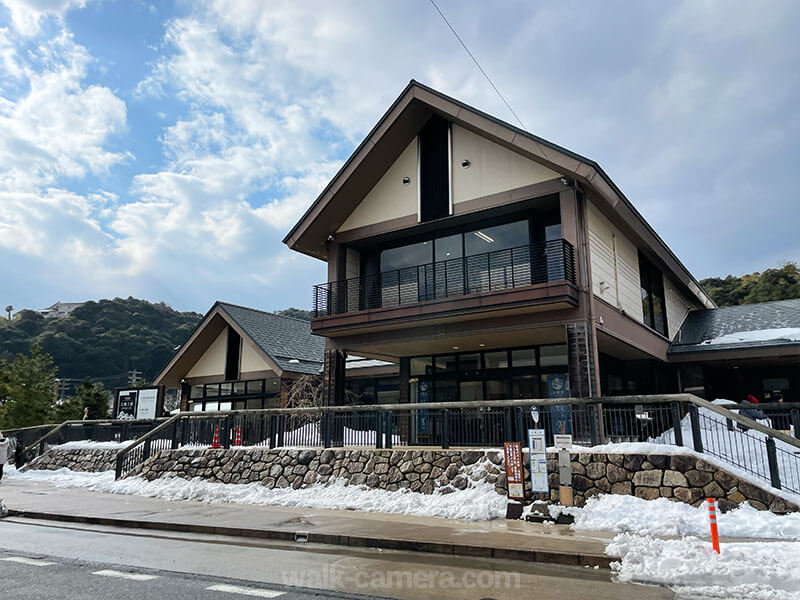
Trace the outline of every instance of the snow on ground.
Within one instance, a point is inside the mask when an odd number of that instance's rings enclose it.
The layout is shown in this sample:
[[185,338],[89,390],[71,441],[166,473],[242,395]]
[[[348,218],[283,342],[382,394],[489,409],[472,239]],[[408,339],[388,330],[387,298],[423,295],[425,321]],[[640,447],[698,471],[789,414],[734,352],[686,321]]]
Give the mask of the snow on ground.
[[[602,495],[590,498],[583,508],[552,506],[551,513],[565,512],[575,516],[575,521],[571,527],[577,530],[603,530],[623,533],[631,532],[643,535],[672,536],[699,536],[708,537],[710,534],[707,505],[697,507],[663,498],[649,501],[632,496],[620,495]],[[768,511],[760,511],[746,503],[731,511],[718,514],[718,527],[721,536],[731,538],[754,538],[784,540],[800,540],[800,513],[777,515]]]
[[19,473],[12,469],[9,473],[9,477],[50,483],[58,487],[89,489],[95,491],[127,495],[135,495],[172,500],[191,500],[212,503],[237,503],[258,505],[291,506],[324,509],[345,509],[480,521],[504,517],[506,508],[506,498],[496,493],[493,485],[485,483],[472,483],[468,489],[427,495],[407,490],[388,491],[347,484],[341,479],[324,485],[320,484],[298,489],[269,489],[257,483],[237,484],[212,483],[201,479],[163,478],[150,481],[134,477],[115,481],[113,471],[97,473],[77,472],[64,468],[54,471],[30,471]]
[[739,542],[722,544],[719,556],[712,549],[710,543],[693,537],[677,539],[662,539],[628,533],[623,533],[615,537],[605,550],[608,555],[621,557],[621,562],[612,563],[612,568],[619,581],[626,582],[658,584],[671,587],[680,597],[701,598],[716,598],[730,600],[797,600],[800,596],[800,542]]
[[124,448],[131,444],[133,441],[117,442],[113,441],[101,442],[86,440],[80,441],[73,441],[62,444],[49,446],[50,449],[59,450],[82,449],[90,449],[103,450],[110,449],[119,450]]
[[759,330],[735,332],[700,342],[704,345],[713,345],[739,343],[754,342],[777,341],[800,341],[800,328],[776,328]]

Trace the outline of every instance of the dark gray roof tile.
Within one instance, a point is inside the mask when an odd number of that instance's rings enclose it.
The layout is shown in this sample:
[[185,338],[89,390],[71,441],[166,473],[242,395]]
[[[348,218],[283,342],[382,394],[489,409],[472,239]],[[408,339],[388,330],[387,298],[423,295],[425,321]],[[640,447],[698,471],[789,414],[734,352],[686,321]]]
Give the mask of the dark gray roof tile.
[[292,372],[314,374],[319,372],[324,360],[325,339],[312,334],[310,322],[303,320],[222,302],[217,303],[245,332],[281,369]]
[[734,306],[692,311],[687,317],[672,342],[669,351],[671,353],[733,349],[799,343],[781,340],[750,342],[739,342],[732,344],[717,345],[703,344],[704,341],[735,333],[786,328],[800,328],[800,299],[778,301]]

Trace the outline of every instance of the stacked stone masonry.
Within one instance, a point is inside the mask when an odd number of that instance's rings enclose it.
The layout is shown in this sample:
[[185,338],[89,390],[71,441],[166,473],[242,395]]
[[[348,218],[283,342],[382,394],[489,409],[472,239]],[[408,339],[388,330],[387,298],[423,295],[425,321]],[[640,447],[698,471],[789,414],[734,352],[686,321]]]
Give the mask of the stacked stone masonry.
[[34,470],[54,470],[66,467],[74,471],[95,472],[101,472],[115,469],[117,450],[111,449],[61,449],[53,448],[30,463],[26,468]]
[[[493,485],[497,493],[505,495],[506,487],[503,453],[497,450],[457,450],[295,449],[236,449],[224,450],[202,449],[162,450],[128,474],[152,480],[162,477],[202,478],[212,482],[233,483],[259,483],[269,488],[297,488],[341,479],[351,484],[394,491],[405,488],[425,494],[453,492],[483,482]],[[781,513],[797,511],[800,507],[707,462],[689,455],[641,454],[608,454],[572,453],[573,496],[576,506],[583,506],[588,498],[603,493],[633,495],[647,500],[662,497],[698,506],[708,497],[715,497],[721,510],[729,510],[746,500],[757,509]],[[75,470],[98,471],[114,469],[115,450],[52,450],[36,461],[30,468],[43,469],[70,468]],[[556,454],[549,454],[548,461],[550,496],[536,494],[541,499],[558,500],[558,463]],[[524,460],[526,484],[530,493],[529,462]]]

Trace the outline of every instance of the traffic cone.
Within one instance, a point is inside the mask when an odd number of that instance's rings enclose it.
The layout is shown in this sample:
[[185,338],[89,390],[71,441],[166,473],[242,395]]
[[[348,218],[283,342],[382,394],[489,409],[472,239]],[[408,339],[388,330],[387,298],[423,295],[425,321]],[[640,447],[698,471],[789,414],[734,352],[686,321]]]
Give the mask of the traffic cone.
[[241,446],[242,444],[241,429],[241,425],[239,425],[237,429],[237,430],[234,442],[234,446]]
[[216,425],[212,440],[212,445],[209,447],[212,449],[217,449],[221,448],[220,444],[219,435],[219,425]]

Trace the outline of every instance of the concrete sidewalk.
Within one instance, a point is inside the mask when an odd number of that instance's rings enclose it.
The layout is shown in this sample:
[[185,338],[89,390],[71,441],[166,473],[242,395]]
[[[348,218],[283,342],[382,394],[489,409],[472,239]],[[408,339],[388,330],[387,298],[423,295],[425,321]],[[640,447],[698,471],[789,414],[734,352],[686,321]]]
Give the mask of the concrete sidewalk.
[[613,559],[604,554],[605,547],[614,534],[607,532],[573,532],[568,527],[501,520],[477,522],[392,514],[236,504],[213,504],[101,493],[75,488],[58,488],[50,484],[12,478],[3,481],[0,493],[12,515],[34,518],[112,526],[279,540],[433,553],[437,554],[492,558],[582,566],[598,566],[607,568]]

